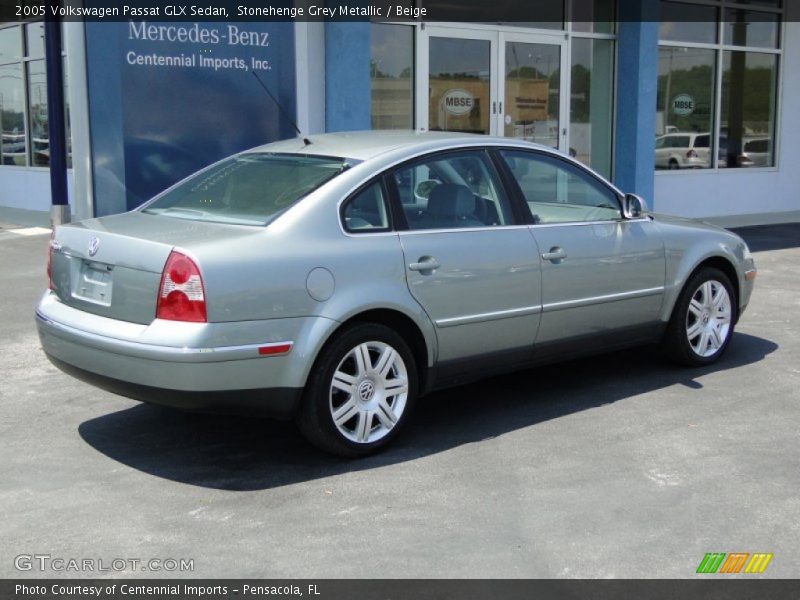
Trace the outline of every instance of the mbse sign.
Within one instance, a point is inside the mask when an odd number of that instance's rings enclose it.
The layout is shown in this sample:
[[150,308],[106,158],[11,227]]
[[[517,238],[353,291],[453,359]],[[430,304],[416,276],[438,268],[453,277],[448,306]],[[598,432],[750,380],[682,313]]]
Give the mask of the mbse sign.
[[474,98],[472,94],[466,90],[462,89],[450,89],[444,93],[442,100],[444,109],[450,114],[457,116],[468,114],[474,108]]
[[695,102],[693,97],[688,94],[679,94],[672,100],[672,107],[673,113],[679,116],[689,116],[695,111]]

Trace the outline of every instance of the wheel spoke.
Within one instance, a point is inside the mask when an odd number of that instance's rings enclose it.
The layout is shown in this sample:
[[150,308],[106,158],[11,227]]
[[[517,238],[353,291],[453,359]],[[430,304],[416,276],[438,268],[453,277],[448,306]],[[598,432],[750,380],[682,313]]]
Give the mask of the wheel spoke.
[[333,416],[335,423],[339,426],[341,426],[348,421],[358,412],[357,403],[354,398],[351,398],[337,409]]
[[723,342],[722,337],[717,326],[713,326],[711,330],[709,338],[710,346],[715,350],[721,347]]
[[382,377],[386,378],[387,375],[392,366],[397,355],[396,351],[391,346],[387,346],[379,358],[378,362],[375,367],[375,369]]
[[366,372],[372,368],[372,364],[370,356],[368,344],[364,343],[357,346],[354,351],[357,369],[357,376],[363,376]]
[[408,392],[408,381],[405,379],[393,379],[386,381],[385,386],[385,391],[387,396],[390,397],[396,396]]
[[373,413],[363,410],[358,413],[358,421],[356,431],[356,436],[359,442],[367,442],[371,430]]
[[703,301],[702,303],[704,307],[709,307],[712,305],[713,293],[713,289],[711,281],[706,281],[702,286],[703,297]]
[[697,349],[698,354],[704,356],[708,348],[709,340],[709,334],[704,328],[699,338]]
[[355,389],[356,379],[355,377],[341,371],[335,371],[332,381],[332,387],[336,388],[351,395],[355,394]]
[[693,298],[690,303],[689,307],[689,311],[699,319],[702,315],[703,307],[701,303],[697,299]]
[[703,328],[703,323],[699,320],[694,323],[694,325],[687,329],[687,337],[690,341],[699,335]]
[[727,297],[727,293],[725,289],[722,285],[718,285],[717,293],[713,300],[712,304],[716,309],[720,309],[724,304]]
[[385,399],[382,399],[379,404],[376,415],[383,426],[387,429],[391,429],[397,421],[397,417],[392,408]]

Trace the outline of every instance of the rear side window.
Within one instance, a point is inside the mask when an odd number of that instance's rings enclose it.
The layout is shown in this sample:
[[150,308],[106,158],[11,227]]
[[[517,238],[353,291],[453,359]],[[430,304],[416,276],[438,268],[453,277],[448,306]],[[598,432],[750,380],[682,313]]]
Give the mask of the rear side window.
[[260,153],[248,153],[231,158],[195,175],[158,197],[144,208],[142,212],[187,219],[239,224],[264,225],[302,198],[345,170],[348,165],[340,158]]
[[345,230],[354,233],[365,232],[388,231],[390,227],[389,214],[384,193],[380,182],[375,182],[357,193],[346,201],[343,207],[342,212]]
[[511,210],[502,188],[484,151],[467,151],[435,155],[397,170],[393,175],[397,190],[410,230],[495,227],[512,224]]

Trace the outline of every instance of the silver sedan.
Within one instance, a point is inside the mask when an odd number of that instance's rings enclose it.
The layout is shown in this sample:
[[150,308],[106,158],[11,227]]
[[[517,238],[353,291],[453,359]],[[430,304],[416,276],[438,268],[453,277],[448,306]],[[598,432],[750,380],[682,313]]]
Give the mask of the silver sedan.
[[377,451],[395,437],[419,397],[436,389],[527,366],[640,344],[660,343],[671,358],[690,366],[708,365],[722,357],[751,294],[756,271],[747,245],[735,234],[700,222],[649,213],[642,198],[624,194],[591,170],[550,149],[515,140],[442,133],[370,132],[319,135],[266,145],[225,159],[182,181],[135,210],[56,228],[48,268],[50,284],[35,313],[45,354],[63,370],[96,385],[142,401],[196,410],[234,412],[292,418],[311,442],[332,453],[352,457]]

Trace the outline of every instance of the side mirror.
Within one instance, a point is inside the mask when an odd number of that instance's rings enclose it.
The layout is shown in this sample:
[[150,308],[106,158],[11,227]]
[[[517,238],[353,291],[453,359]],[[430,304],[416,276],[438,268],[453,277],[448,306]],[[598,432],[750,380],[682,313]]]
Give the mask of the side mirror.
[[626,194],[623,200],[623,216],[627,219],[633,219],[642,217],[648,210],[646,202],[642,197],[634,194]]

